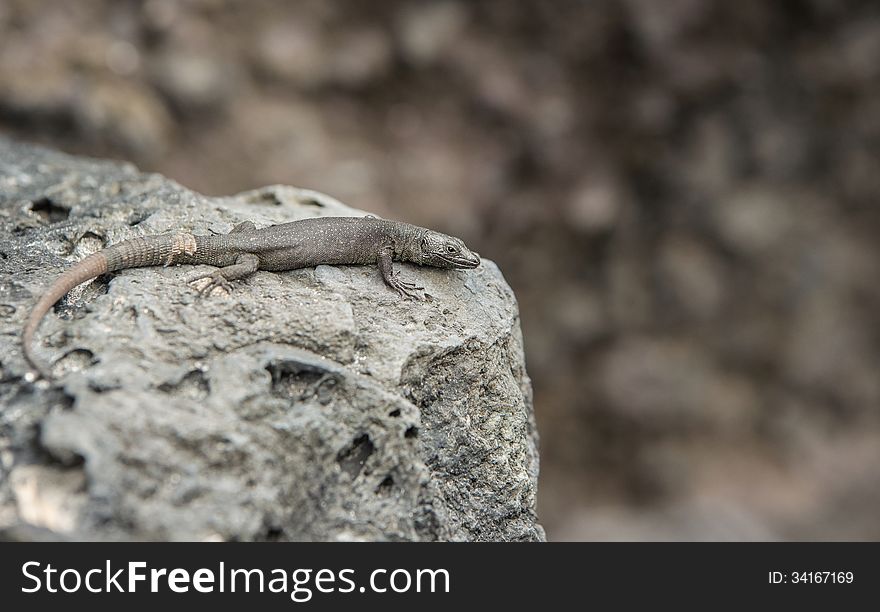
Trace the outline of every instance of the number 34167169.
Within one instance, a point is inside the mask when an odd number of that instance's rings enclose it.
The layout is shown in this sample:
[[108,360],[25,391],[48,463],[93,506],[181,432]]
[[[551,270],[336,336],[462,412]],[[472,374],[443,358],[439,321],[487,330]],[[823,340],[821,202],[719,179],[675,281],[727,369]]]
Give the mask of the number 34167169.
[[768,573],[768,582],[772,584],[849,584],[853,582],[854,578],[853,572],[849,571],[808,571],[796,572],[798,571],[786,572],[772,571]]

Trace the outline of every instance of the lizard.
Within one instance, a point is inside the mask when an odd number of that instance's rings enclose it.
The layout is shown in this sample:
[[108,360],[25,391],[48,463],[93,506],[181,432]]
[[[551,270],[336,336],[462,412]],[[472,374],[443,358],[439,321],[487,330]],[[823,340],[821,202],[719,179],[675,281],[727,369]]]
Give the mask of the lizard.
[[386,285],[397,292],[402,298],[421,299],[423,287],[401,279],[391,263],[397,261],[448,269],[471,269],[481,265],[480,255],[468,249],[461,239],[411,224],[368,216],[364,217],[314,217],[257,229],[252,221],[239,222],[229,233],[205,236],[184,232],[138,237],[109,246],[82,259],[57,277],[32,308],[22,332],[23,354],[30,365],[47,381],[52,378],[49,368],[36,357],[33,345],[34,336],[48,311],[74,287],[104,274],[132,268],[180,264],[208,264],[218,269],[189,278],[188,282],[210,279],[199,294],[208,296],[216,287],[231,291],[231,281],[243,279],[259,271],[285,271],[321,265],[361,265],[376,264]]

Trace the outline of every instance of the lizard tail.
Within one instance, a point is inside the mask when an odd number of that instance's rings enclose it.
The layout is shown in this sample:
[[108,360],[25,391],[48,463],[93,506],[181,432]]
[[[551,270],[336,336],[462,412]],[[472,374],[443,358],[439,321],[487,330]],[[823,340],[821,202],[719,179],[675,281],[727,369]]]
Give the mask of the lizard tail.
[[33,349],[33,337],[43,319],[54,304],[73,288],[108,271],[107,259],[103,252],[97,252],[85,258],[59,276],[35,305],[30,314],[22,335],[22,341],[23,353],[27,360],[39,373],[42,377],[48,380],[51,376],[49,369],[35,355]]
[[42,320],[55,303],[76,286],[105,273],[124,269],[175,263],[186,263],[191,262],[198,246],[197,238],[185,232],[175,235],[165,235],[134,238],[108,247],[83,259],[58,277],[36,304],[31,312],[22,334],[23,352],[27,360],[39,373],[44,379],[51,379],[50,371],[35,355],[33,349],[33,338]]

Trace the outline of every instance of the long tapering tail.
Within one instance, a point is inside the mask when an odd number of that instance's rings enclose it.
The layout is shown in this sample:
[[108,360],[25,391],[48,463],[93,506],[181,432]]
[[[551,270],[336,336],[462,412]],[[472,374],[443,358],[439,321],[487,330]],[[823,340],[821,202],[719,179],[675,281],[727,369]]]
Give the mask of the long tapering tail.
[[72,289],[78,285],[105,273],[123,269],[183,262],[196,251],[196,238],[190,234],[181,233],[176,235],[166,235],[142,237],[127,240],[86,257],[59,276],[35,305],[30,314],[22,334],[23,355],[44,379],[51,379],[50,369],[35,356],[33,349],[33,338],[43,319],[53,305]]
[[30,314],[22,335],[22,346],[24,355],[29,363],[36,369],[43,378],[50,379],[51,375],[49,369],[36,356],[33,351],[33,337],[44,317],[57,301],[76,286],[107,272],[108,268],[107,259],[103,252],[97,252],[80,261],[59,276],[35,305]]

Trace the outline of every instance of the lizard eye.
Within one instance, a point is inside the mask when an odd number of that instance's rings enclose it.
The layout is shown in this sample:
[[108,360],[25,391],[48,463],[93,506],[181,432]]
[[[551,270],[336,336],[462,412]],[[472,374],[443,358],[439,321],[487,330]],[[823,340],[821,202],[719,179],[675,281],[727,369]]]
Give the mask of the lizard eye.
[[455,247],[451,245],[447,245],[446,249],[447,253],[453,254],[457,251],[456,247]]

